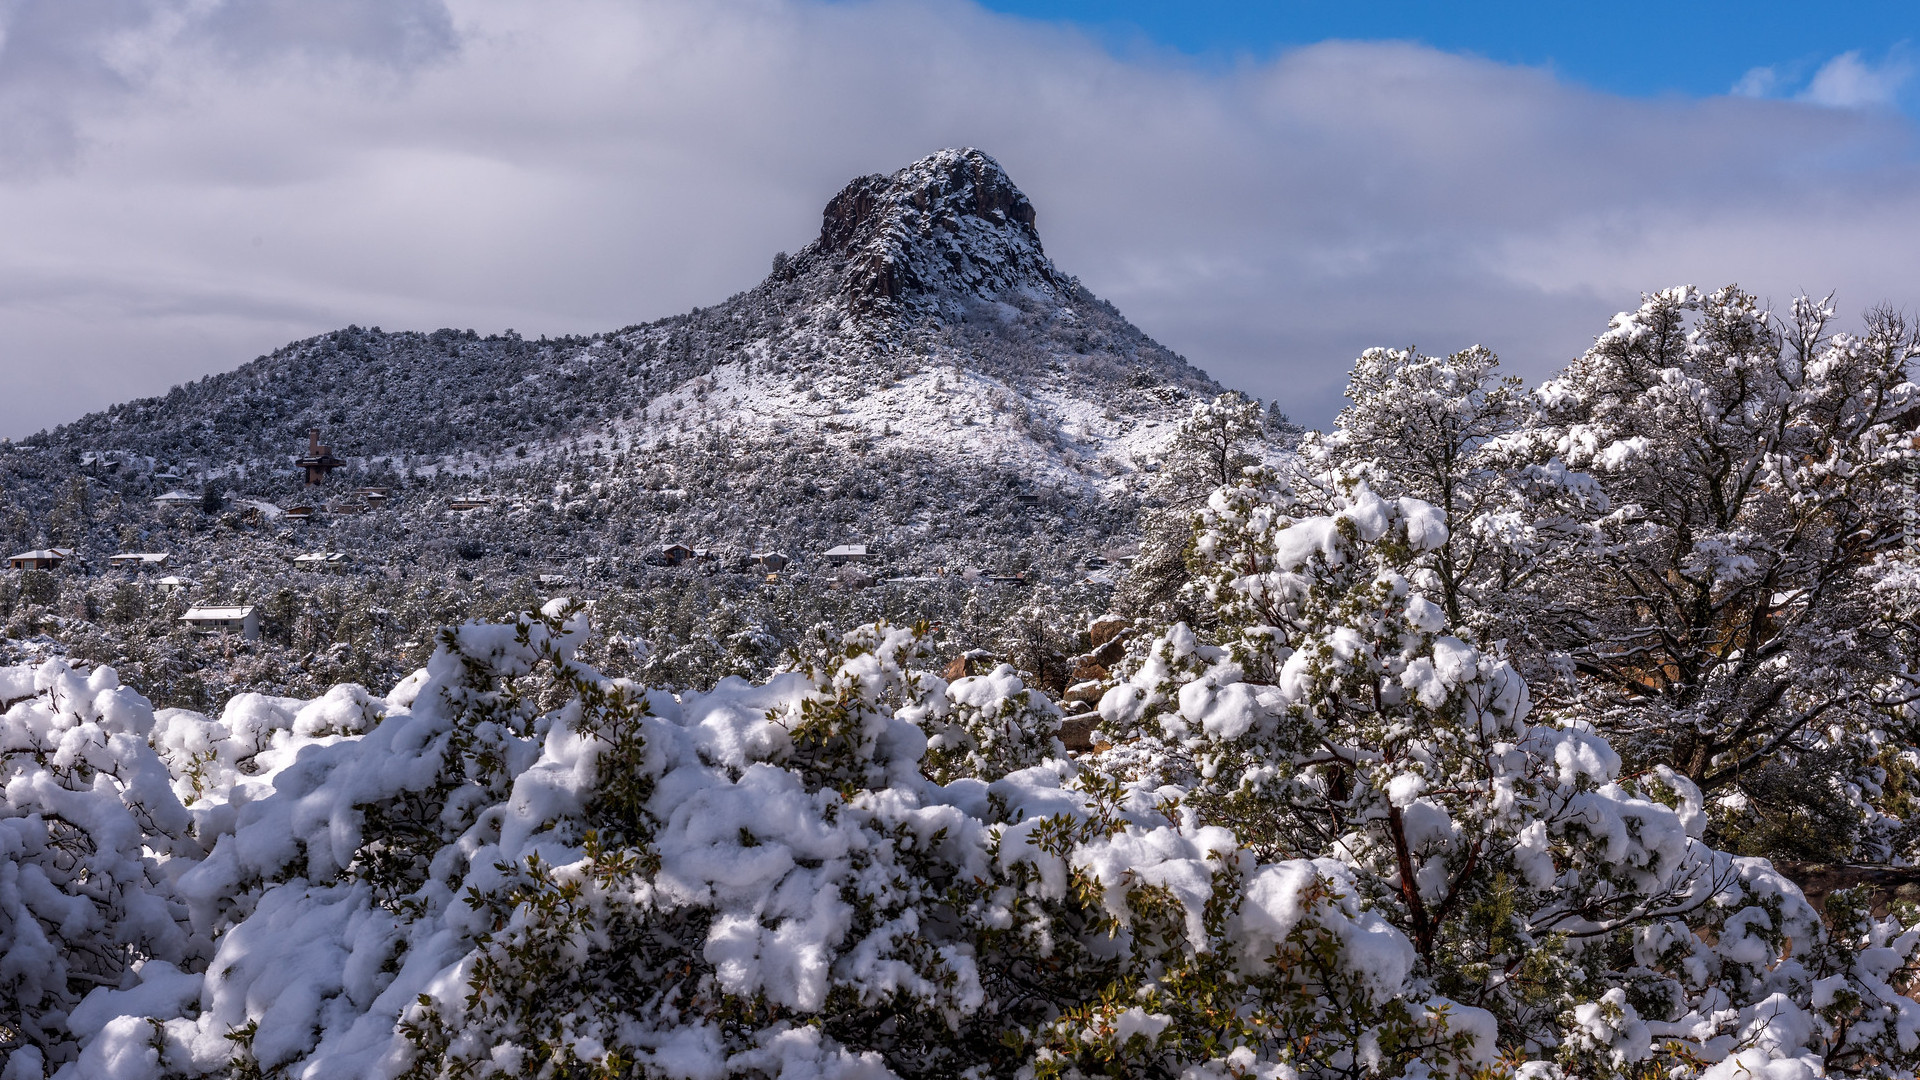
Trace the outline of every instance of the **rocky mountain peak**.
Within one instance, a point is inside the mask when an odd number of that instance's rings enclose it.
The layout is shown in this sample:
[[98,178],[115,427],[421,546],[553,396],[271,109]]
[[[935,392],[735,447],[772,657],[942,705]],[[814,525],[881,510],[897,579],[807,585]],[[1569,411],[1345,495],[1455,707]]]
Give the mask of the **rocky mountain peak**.
[[888,176],[876,174],[854,179],[826,205],[820,236],[807,253],[843,266],[842,287],[849,306],[859,313],[933,307],[952,295],[988,298],[1021,288],[1053,293],[1064,280],[1045,255],[1035,225],[1035,208],[992,157],[972,148],[940,150]]

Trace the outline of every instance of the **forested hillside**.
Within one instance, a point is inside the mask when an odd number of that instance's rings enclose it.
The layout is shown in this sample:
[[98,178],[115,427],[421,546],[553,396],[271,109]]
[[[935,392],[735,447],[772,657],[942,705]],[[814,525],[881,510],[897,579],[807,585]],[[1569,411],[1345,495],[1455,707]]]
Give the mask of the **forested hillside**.
[[[709,309],[590,337],[535,342],[447,329],[424,335],[347,327],[150,399],[126,403],[0,450],[0,538],[10,552],[65,548],[74,555],[55,576],[0,584],[9,638],[120,667],[164,703],[204,708],[235,690],[316,693],[338,680],[391,681],[425,659],[436,626],[466,614],[503,615],[561,591],[594,598],[652,679],[703,686],[728,673],[764,673],[814,628],[895,609],[884,595],[934,595],[903,610],[936,622],[953,651],[994,646],[1005,619],[1033,603],[1098,611],[1137,535],[1136,517],[1183,413],[1221,388],[1146,336],[1046,259],[1031,206],[994,161],[975,151],[943,151],[890,176],[860,177],[827,205],[816,242],[778,258],[764,283]],[[256,605],[263,619],[261,644],[210,650],[177,620],[190,604]],[[313,487],[295,466],[313,428],[342,465]],[[133,573],[109,570],[113,554],[167,553],[168,563]],[[302,572],[294,560],[319,551],[345,555],[336,576]],[[866,547],[866,560],[838,566],[823,554],[843,544]],[[673,544],[706,554],[685,566],[663,566]],[[769,551],[788,561],[775,576],[747,557]],[[1276,443],[1291,436],[1276,411]]]

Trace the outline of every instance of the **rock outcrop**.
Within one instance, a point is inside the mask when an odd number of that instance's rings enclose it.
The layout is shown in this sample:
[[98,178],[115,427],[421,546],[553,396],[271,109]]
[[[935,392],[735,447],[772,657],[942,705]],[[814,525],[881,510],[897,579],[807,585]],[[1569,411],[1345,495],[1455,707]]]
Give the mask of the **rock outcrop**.
[[867,175],[851,181],[826,205],[820,237],[797,257],[801,265],[823,260],[840,269],[843,294],[850,308],[858,314],[883,314],[896,309],[928,309],[954,298],[989,299],[1017,289],[1056,295],[1066,281],[1045,255],[1035,224],[1035,209],[994,159],[976,149],[943,149],[890,175]]

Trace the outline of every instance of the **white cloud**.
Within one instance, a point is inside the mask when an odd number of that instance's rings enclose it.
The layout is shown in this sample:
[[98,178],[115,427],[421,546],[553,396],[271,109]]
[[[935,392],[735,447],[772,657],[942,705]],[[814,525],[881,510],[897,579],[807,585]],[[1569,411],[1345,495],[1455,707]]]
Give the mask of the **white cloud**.
[[1769,66],[1760,66],[1749,69],[1731,88],[1729,92],[1737,96],[1761,98],[1772,96],[1782,82],[1779,70]]
[[1820,67],[1797,98],[1810,103],[1837,108],[1881,107],[1895,104],[1900,93],[1911,80],[1914,68],[1903,52],[1890,55],[1877,65],[1866,62],[1858,51],[1849,51],[1833,58]]
[[[713,302],[758,280],[772,253],[810,240],[826,199],[854,174],[890,170],[942,145],[976,145],[997,156],[1034,201],[1049,253],[1154,335],[1222,378],[1318,422],[1331,416],[1351,358],[1372,343],[1451,349],[1482,340],[1531,377],[1561,365],[1645,288],[1736,280],[1783,300],[1796,288],[1837,288],[1850,307],[1891,299],[1920,276],[1920,191],[1908,121],[1888,112],[1829,112],[1773,100],[1629,101],[1561,84],[1549,74],[1397,44],[1328,43],[1222,71],[1137,54],[1117,59],[1083,36],[953,2],[510,0],[345,4],[344,30],[318,30],[339,0],[181,4],[197,20],[154,39],[150,5],[126,1],[112,20],[49,36],[17,21],[49,0],[14,5],[0,50],[0,91],[31,99],[50,137],[0,180],[0,374],[15,391],[0,401],[0,432],[17,435],[244,360],[292,338],[346,324],[555,333],[607,329]],[[165,41],[128,60],[108,40]],[[15,53],[14,42],[34,34],[62,45]]]

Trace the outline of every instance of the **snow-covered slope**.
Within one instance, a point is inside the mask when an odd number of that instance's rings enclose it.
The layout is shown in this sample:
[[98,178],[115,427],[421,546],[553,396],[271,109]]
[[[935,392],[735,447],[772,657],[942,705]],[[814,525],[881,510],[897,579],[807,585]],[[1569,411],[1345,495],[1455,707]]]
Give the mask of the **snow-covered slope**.
[[[34,439],[68,462],[104,455],[124,473],[179,473],[174,485],[217,476],[239,493],[273,501],[304,498],[289,462],[315,426],[361,483],[427,478],[555,480],[541,470],[584,468],[594,482],[637,482],[641,474],[683,471],[691,449],[721,445],[780,459],[794,489],[835,488],[860,469],[885,476],[909,459],[962,490],[1011,487],[1053,495],[1072,531],[1111,532],[1125,516],[1106,503],[1136,490],[1187,403],[1220,391],[1211,379],[1145,335],[1046,258],[1032,205],[990,156],[966,149],[940,151],[893,174],[858,177],[826,205],[818,238],[798,253],[777,256],[764,282],[709,309],[587,337],[535,341],[463,331],[389,333],[352,327],[284,347],[237,369],[84,418]],[[692,530],[724,544],[739,526],[703,519],[641,530],[659,536]],[[849,537],[879,532],[888,521],[845,519],[842,507],[833,526]],[[898,512],[871,497],[856,519]],[[669,475],[648,490],[689,488]],[[804,495],[793,509],[807,520]]]

